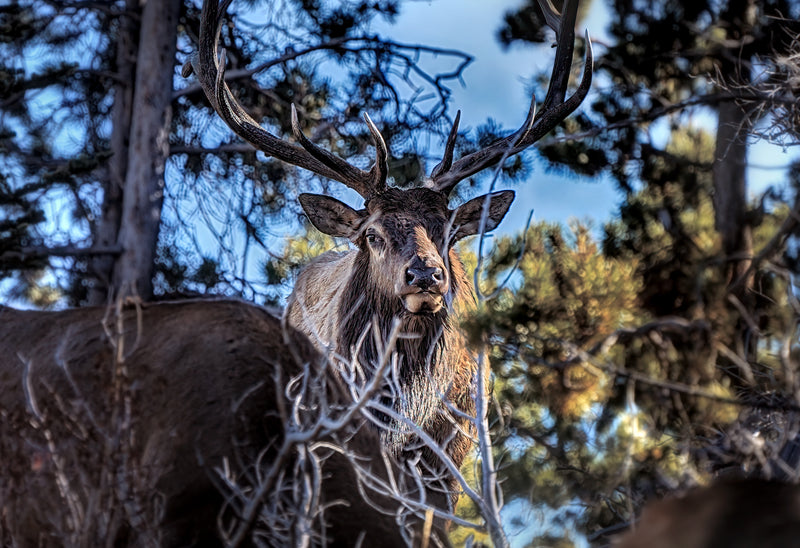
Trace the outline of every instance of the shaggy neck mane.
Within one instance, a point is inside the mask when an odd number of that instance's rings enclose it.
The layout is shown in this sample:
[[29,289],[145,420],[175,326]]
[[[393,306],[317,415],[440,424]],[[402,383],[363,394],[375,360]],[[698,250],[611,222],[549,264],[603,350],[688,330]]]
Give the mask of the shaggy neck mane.
[[[336,353],[347,359],[357,358],[362,368],[371,369],[382,358],[372,330],[373,325],[379,326],[381,342],[388,340],[395,319],[400,318],[400,336],[395,349],[400,359],[400,369],[404,378],[418,375],[429,365],[434,373],[446,362],[450,353],[445,350],[463,348],[463,337],[455,324],[455,313],[468,308],[474,303],[472,286],[465,274],[463,266],[455,253],[450,252],[450,295],[447,300],[453,304],[433,314],[410,314],[397,297],[380,292],[369,279],[368,253],[359,252],[354,265],[352,277],[340,303],[339,315],[341,328]],[[355,347],[359,349],[357,356],[351,355]]]
[[[447,420],[442,416],[443,398],[453,399],[450,389],[457,373],[465,367],[465,341],[456,323],[456,315],[474,305],[472,286],[465,274],[463,266],[454,252],[450,252],[450,294],[446,300],[452,304],[433,314],[418,315],[407,312],[397,296],[383,294],[368,280],[369,269],[367,253],[360,252],[355,262],[352,277],[340,304],[339,315],[341,328],[336,350],[338,355],[348,360],[356,359],[368,379],[382,356],[371,327],[378,325],[381,343],[388,340],[395,317],[400,319],[400,336],[394,350],[397,357],[397,375],[391,379],[399,389],[387,393],[383,401],[415,424],[427,430],[434,424]],[[382,434],[388,447],[398,451],[407,444],[410,433],[405,425],[395,424]],[[435,429],[434,438],[445,438],[451,428],[443,426]]]

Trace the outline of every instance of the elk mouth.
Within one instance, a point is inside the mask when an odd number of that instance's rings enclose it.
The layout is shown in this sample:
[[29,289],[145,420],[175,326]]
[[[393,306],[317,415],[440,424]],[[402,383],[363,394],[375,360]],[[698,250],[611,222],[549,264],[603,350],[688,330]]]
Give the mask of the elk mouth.
[[432,314],[441,310],[444,304],[443,297],[439,292],[420,291],[419,292],[409,293],[402,296],[403,304],[407,311],[413,314]]

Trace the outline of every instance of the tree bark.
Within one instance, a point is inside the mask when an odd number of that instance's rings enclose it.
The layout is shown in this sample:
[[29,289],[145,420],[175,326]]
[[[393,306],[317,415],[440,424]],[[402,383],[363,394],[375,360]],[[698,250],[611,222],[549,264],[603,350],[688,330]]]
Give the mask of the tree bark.
[[[126,0],[125,13],[120,19],[116,47],[116,66],[117,82],[114,88],[114,99],[111,116],[112,132],[110,143],[112,156],[108,161],[101,216],[95,228],[93,239],[93,247],[108,248],[115,246],[118,241],[122,211],[123,192],[128,163],[129,146],[132,117],[132,110],[139,32],[138,21],[141,15],[138,0]],[[107,302],[117,255],[103,255],[92,258],[90,264],[91,283],[88,293],[87,300],[89,305],[101,305]]]
[[[746,160],[747,148],[746,140],[750,124],[746,114],[739,105],[730,102],[720,105],[716,146],[713,169],[715,224],[720,234],[725,258],[725,272],[732,295],[742,304],[738,314],[750,315],[754,308],[753,275],[749,271],[753,255],[752,229],[747,210]],[[740,316],[734,336],[727,343],[740,357],[750,360],[756,359],[757,334],[751,332],[750,322]]]
[[[746,167],[747,144],[746,139],[750,125],[747,113],[738,105],[733,102],[721,103],[719,109],[715,156],[713,166],[715,225],[721,236],[724,253],[728,261],[727,273],[730,284],[736,283],[747,271],[751,263],[753,254],[752,231],[748,218]],[[750,281],[737,285],[745,290],[749,287]]]
[[171,104],[177,35],[177,25],[180,3],[174,0],[148,0],[143,9],[133,100],[133,118],[131,127],[127,168],[124,184],[120,231],[118,241],[123,252],[115,263],[112,280],[115,295],[134,294],[146,300],[152,297],[152,280],[163,198],[164,174],[168,151],[168,140],[171,123]]

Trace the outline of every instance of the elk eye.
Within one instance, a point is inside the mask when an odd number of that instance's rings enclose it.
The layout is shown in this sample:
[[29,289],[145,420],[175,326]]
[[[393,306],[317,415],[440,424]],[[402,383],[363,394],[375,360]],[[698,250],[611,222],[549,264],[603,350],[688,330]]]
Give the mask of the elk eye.
[[372,246],[378,247],[379,246],[383,245],[383,240],[381,237],[374,233],[368,233],[366,236],[367,242]]

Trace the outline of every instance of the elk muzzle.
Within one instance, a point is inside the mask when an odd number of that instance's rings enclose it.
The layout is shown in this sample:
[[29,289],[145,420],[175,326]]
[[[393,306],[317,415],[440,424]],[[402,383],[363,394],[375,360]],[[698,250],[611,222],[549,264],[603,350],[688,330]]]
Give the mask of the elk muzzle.
[[407,310],[414,314],[438,312],[443,307],[445,294],[449,291],[449,281],[447,272],[439,259],[424,259],[418,256],[409,263],[404,274],[404,285],[399,292],[404,305]]

